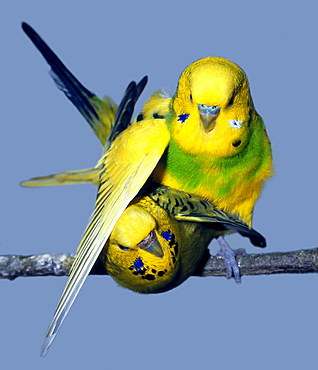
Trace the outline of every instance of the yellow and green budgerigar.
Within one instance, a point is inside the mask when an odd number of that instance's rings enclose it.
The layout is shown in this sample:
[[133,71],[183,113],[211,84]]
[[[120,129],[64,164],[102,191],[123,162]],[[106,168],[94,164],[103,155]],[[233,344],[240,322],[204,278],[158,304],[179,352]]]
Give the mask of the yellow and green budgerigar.
[[[158,207],[153,204],[154,200],[147,195],[141,198],[140,191],[153,187],[156,183],[169,185],[170,179],[160,178],[160,172],[169,174],[173,168],[172,162],[180,158],[179,167],[184,166],[187,176],[192,178],[196,175],[203,175],[204,166],[197,166],[195,173],[190,173],[188,168],[192,170],[193,160],[212,160],[206,163],[205,176],[228,170],[223,162],[227,157],[208,155],[196,152],[197,146],[194,145],[193,153],[185,151],[186,156],[179,155],[176,146],[178,135],[182,133],[182,124],[190,118],[191,114],[196,115],[190,109],[185,113],[176,115],[174,103],[178,96],[179,87],[176,94],[172,99],[163,91],[156,92],[145,106],[142,114],[135,123],[122,132],[115,140],[108,140],[104,148],[104,154],[96,167],[78,175],[78,171],[63,174],[69,176],[64,182],[57,174],[49,177],[43,182],[44,178],[33,179],[23,184],[27,186],[40,185],[55,185],[59,183],[91,182],[99,185],[95,209],[90,223],[78,248],[70,276],[59,303],[52,323],[49,329],[43,350],[45,354],[50,345],[88,274],[101,252],[106,265],[114,278],[122,285],[141,292],[157,292],[167,290],[179,284],[189,276],[202,256],[202,250],[194,244],[192,238],[196,238],[196,232],[205,234],[199,238],[201,247],[205,250],[212,238],[217,238],[222,248],[226,245],[222,235],[228,233],[228,230],[238,231],[238,225],[243,226],[245,235],[250,237],[254,245],[265,246],[265,240],[257,234],[257,239],[251,236],[255,232],[237,218],[245,219],[238,211],[228,211],[228,216],[225,212],[218,222],[222,223],[222,228],[208,228],[210,232],[198,222],[212,222],[201,217],[209,218],[211,214],[210,210],[203,208],[203,212],[193,212],[190,219],[186,218],[186,225],[193,224],[192,228],[185,225],[171,209],[165,212],[162,203]],[[180,265],[186,267],[186,273],[178,272],[177,276],[183,276],[179,279],[171,278],[173,272],[166,275],[164,279],[158,279],[155,283],[147,272],[153,266],[152,262],[142,264],[136,256],[136,266],[128,259],[134,275],[144,280],[141,288],[135,281],[127,279],[122,273],[116,274],[116,266],[125,268],[124,259],[120,258],[116,260],[114,251],[135,252],[145,251],[149,253],[160,250],[154,243],[163,246],[164,239],[170,235],[165,233],[155,240],[150,228],[154,227],[159,230],[164,225],[171,224],[171,215],[177,231],[180,227],[181,231],[175,233],[178,247],[187,262]],[[220,107],[201,103],[197,108],[199,112],[198,123],[199,129],[208,135],[216,129]],[[60,75],[65,71],[54,70],[54,61],[47,59],[53,70],[57,84],[75,104],[77,98],[76,94],[82,94],[81,88],[70,94],[72,86],[67,83],[74,84],[78,80],[72,78],[64,82]],[[138,230],[142,213],[148,214],[149,227],[143,232],[146,236],[142,239],[133,237],[132,233],[127,235],[132,219]],[[194,197],[198,204],[208,203],[201,198],[196,198],[195,194],[203,190],[198,186],[192,189],[188,195],[192,201],[183,202],[181,216],[185,217],[184,212],[195,209],[193,205]],[[269,147],[269,156],[264,162],[264,166],[255,160],[253,170],[250,168],[249,180],[254,181],[253,171],[263,176],[261,182],[267,178],[264,174],[267,162],[271,162]],[[24,30],[44,55],[49,50],[41,49],[41,39],[30,27],[24,24]],[[237,141],[232,146],[250,149],[245,130],[238,131],[246,135],[237,135]],[[167,205],[171,203],[171,199],[176,200],[178,206],[180,202],[175,193],[171,194],[171,187],[159,186],[154,193],[163,197],[162,189],[169,189]],[[99,116],[95,132],[103,145],[105,135],[97,133],[105,125],[103,116]],[[237,130],[245,126],[251,126],[251,121],[245,122],[237,120],[228,124]],[[232,102],[227,105],[233,105],[235,101],[234,93],[238,94],[241,80],[233,93]],[[225,220],[231,219],[231,227],[225,227]],[[193,92],[190,98],[191,102],[198,97]],[[253,126],[247,131],[253,138]],[[236,154],[232,151],[229,158],[240,154],[240,150]],[[232,63],[220,58],[205,58],[215,60],[220,60]],[[250,114],[255,113],[251,101]],[[126,245],[120,237],[126,236]],[[195,248],[181,247],[192,244]],[[222,213],[209,203],[213,210]],[[267,165],[267,177],[271,171]],[[238,267],[230,263],[230,269]],[[264,131],[262,121],[258,123]],[[203,141],[204,146],[207,151],[208,145]],[[235,274],[239,278],[238,268]],[[187,184],[183,190],[188,191]],[[40,43],[40,48],[34,40]],[[249,139],[255,144],[255,139]],[[136,245],[136,239],[141,240]],[[148,278],[142,278],[144,273]],[[245,160],[242,153],[241,160]],[[237,118],[244,119],[233,114]],[[204,194],[204,198],[210,198]]]
[[272,175],[272,158],[271,147],[262,117],[256,112],[252,99],[247,78],[242,69],[232,62],[226,59],[218,57],[207,57],[190,64],[182,73],[179,79],[177,91],[172,98],[167,97],[166,91],[158,90],[145,105],[143,111],[146,120],[157,114],[153,101],[165,112],[164,117],[169,135],[169,139],[164,155],[160,157],[152,175],[154,181],[181,190],[187,191],[210,200],[219,208],[231,214],[236,215],[251,226],[254,205],[261,193],[264,183]]

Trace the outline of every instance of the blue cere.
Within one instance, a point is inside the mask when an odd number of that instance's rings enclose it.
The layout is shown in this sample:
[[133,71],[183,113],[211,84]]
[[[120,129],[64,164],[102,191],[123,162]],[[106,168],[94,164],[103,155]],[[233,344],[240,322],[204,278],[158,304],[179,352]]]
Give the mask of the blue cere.
[[212,115],[218,115],[220,111],[220,108],[217,106],[209,106],[205,104],[198,104],[198,107],[201,114]]
[[172,234],[169,232],[162,232],[161,234],[166,240],[170,241],[172,238]]
[[184,122],[189,116],[189,114],[182,114],[178,116],[178,121],[180,122]]
[[134,262],[134,266],[137,271],[139,271],[144,265],[143,261],[139,258],[137,258]]

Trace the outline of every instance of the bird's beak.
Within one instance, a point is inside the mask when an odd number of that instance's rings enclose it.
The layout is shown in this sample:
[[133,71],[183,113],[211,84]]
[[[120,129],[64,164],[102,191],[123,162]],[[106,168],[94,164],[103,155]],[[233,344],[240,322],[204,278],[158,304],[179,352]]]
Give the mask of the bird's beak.
[[220,110],[221,109],[217,106],[210,106],[203,104],[198,104],[198,108],[201,120],[203,127],[206,132],[209,132],[213,130],[215,126],[215,121],[219,114]]
[[149,233],[149,235],[138,244],[138,246],[139,248],[147,251],[158,257],[163,257],[163,250],[157,238],[156,234],[153,229],[153,231]]
[[156,239],[146,250],[156,256],[162,258],[163,256],[163,251],[161,246],[158,240]]

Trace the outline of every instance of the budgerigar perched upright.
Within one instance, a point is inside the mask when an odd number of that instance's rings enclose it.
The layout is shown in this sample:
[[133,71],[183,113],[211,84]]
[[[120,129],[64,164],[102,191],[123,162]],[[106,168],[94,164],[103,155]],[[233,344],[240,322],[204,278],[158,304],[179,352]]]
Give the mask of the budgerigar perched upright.
[[[197,195],[209,200],[220,209],[242,220],[251,226],[254,206],[261,193],[265,182],[272,174],[272,160],[271,145],[262,119],[255,109],[250,92],[247,78],[243,70],[234,63],[226,59],[217,57],[207,57],[190,64],[181,74],[175,95],[168,97],[166,91],[158,90],[145,105],[139,118],[146,126],[149,119],[158,117],[165,120],[169,133],[168,145],[151,175],[153,181],[162,184]],[[221,254],[231,257],[232,261],[228,266],[228,277],[233,273],[235,278],[239,282],[239,273],[234,261],[235,252],[230,250],[222,235],[217,239],[221,247]],[[160,107],[160,113],[155,107]]]
[[[94,169],[54,175],[46,178],[31,179],[23,185],[53,185],[61,183],[91,182],[99,186],[94,213],[78,248],[70,276],[58,306],[43,349],[45,354],[95,261],[101,255],[110,273],[121,285],[140,292],[158,292],[168,290],[179,284],[193,272],[212,238],[217,238],[222,248],[225,242],[222,236],[232,230],[250,237],[254,245],[265,246],[265,240],[250,227],[254,205],[260,194],[264,181],[271,175],[271,150],[262,119],[255,111],[244,72],[233,63],[225,59],[209,57],[193,63],[182,73],[176,93],[171,99],[164,90],[155,93],[144,107],[142,115],[114,140],[108,140],[102,158]],[[102,143],[106,143],[107,133],[99,133],[107,121],[102,115],[92,113],[99,105],[91,105],[89,116],[77,101],[77,94],[90,97],[83,106],[100,100],[67,74],[67,82],[62,77],[65,70],[54,70],[56,61],[46,58],[55,74],[57,83],[90,123],[91,116],[96,118],[93,128]],[[176,262],[176,250],[184,270],[180,271],[175,266],[171,270],[158,268],[158,262],[169,256],[164,264]],[[24,30],[44,55],[49,52],[40,48],[36,41],[44,42],[31,28],[24,24]],[[81,87],[71,92],[74,84]],[[139,220],[145,220],[142,228],[139,224]],[[59,175],[68,176],[64,182]],[[199,204],[210,205],[200,209]],[[208,227],[199,222],[210,223]],[[234,275],[239,279],[238,269]],[[174,208],[168,207],[176,201]],[[129,234],[134,229],[136,233]]]
[[264,183],[272,175],[272,162],[271,147],[262,119],[255,110],[250,92],[247,78],[242,69],[232,62],[223,58],[215,57],[208,57],[197,61],[189,65],[180,76],[176,94],[171,98],[165,98],[166,94],[159,91],[153,95],[144,107],[144,116],[149,119],[151,113],[156,114],[152,99],[158,103],[161,94],[161,106],[170,104],[169,109],[165,116],[166,121],[170,136],[168,146],[164,156],[160,160],[154,171],[153,177],[156,182],[196,194],[210,200],[219,208],[237,216],[251,226],[254,205],[261,193]]

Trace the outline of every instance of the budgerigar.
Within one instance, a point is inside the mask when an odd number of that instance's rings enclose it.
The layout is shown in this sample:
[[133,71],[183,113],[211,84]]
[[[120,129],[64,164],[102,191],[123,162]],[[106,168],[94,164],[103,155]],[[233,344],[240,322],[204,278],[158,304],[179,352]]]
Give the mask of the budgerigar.
[[[223,237],[229,230],[238,231],[239,224],[247,237],[256,232],[246,226],[243,221],[250,227],[254,205],[261,192],[264,181],[271,175],[271,150],[262,119],[255,111],[244,72],[233,63],[225,59],[209,57],[193,63],[182,73],[176,93],[171,99],[164,90],[155,93],[144,107],[142,115],[114,140],[109,140],[110,148],[106,145],[103,156],[96,167],[80,174],[81,182],[77,172],[68,173],[70,183],[84,182],[86,178],[99,187],[94,213],[78,249],[69,280],[65,288],[47,336],[43,351],[46,352],[89,272],[103,249],[102,256],[112,276],[122,285],[141,292],[157,292],[167,290],[179,284],[188,277],[196,266],[211,239],[216,236],[222,247]],[[121,273],[116,275],[116,264],[123,268],[125,263],[112,262],[117,247],[131,257],[137,252],[157,253],[170,239],[170,232],[158,233],[167,224],[176,230],[174,235],[179,247],[189,256],[186,271],[180,279],[158,279],[161,284],[142,277],[155,262],[144,263],[138,256],[129,266],[132,274],[144,281],[140,289],[133,280],[127,282]],[[191,193],[180,197],[190,196],[211,206],[213,218],[215,212],[223,215],[217,222],[223,225],[216,228],[203,226],[200,222],[210,222],[211,210],[192,214],[192,218],[181,221],[176,214],[157,203],[148,194],[140,198],[140,190],[152,188],[156,184],[163,184],[169,187],[159,186],[150,194],[169,194],[168,199],[180,199],[171,195],[171,187]],[[128,244],[122,244],[121,238],[126,232],[129,221],[138,219],[144,213],[147,220],[143,238],[137,243],[140,238],[125,239]],[[55,74],[57,83],[90,123],[90,116],[76,104],[76,93],[83,93],[95,101],[99,99],[82,87],[73,93],[52,65],[52,61],[47,59]],[[95,131],[101,142],[105,143],[107,134],[98,133],[107,120],[101,115],[91,113],[99,105],[93,105],[90,114],[96,118]],[[188,245],[191,238],[201,234],[202,250],[197,246],[193,249],[189,246],[182,249],[181,245]],[[43,183],[43,178],[39,178],[23,185],[51,185],[54,183]],[[258,233],[254,245],[265,246],[265,241]],[[192,201],[187,200],[183,210],[192,209]],[[32,39],[29,26],[24,25],[24,29]],[[214,206],[197,196],[213,202]],[[32,40],[44,55],[43,50]],[[52,182],[61,182],[55,177]],[[155,238],[153,230],[158,231]],[[173,276],[167,273],[166,278]],[[155,254],[156,258],[164,258]]]

